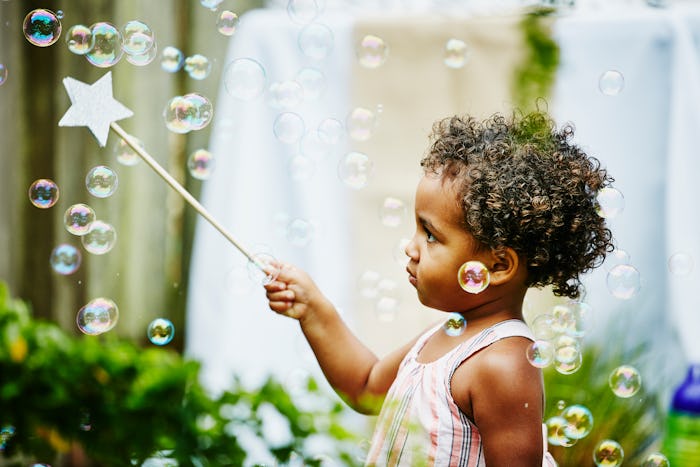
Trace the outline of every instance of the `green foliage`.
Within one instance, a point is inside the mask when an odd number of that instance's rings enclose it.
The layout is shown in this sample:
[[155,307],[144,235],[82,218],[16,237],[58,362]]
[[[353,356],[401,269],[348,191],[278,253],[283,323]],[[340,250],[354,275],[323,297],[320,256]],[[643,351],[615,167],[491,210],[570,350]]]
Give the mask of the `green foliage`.
[[[575,373],[568,375],[561,375],[549,367],[544,373],[547,399],[546,403],[547,411],[546,418],[560,414],[562,405],[580,404],[586,406],[592,413],[594,421],[593,430],[584,438],[576,441],[572,447],[550,446],[550,451],[561,466],[594,466],[593,455],[596,444],[604,439],[616,440],[622,446],[625,456],[624,465],[641,465],[646,456],[655,451],[659,451],[665,414],[661,404],[660,395],[645,385],[631,398],[618,398],[609,387],[608,378],[612,370],[627,361],[632,360],[632,355],[624,358],[609,349],[590,346],[585,351],[582,367]],[[634,353],[641,353],[638,348]]]
[[[26,304],[10,297],[6,286],[0,281],[0,427],[12,429],[13,435],[0,439],[1,465],[27,465],[28,460],[47,462],[77,450],[83,452],[97,465],[138,465],[155,455],[172,460],[170,465],[225,466],[243,466],[247,453],[240,436],[243,431],[263,441],[279,463],[304,456],[304,441],[313,436],[324,436],[332,441],[334,452],[327,453],[347,465],[353,465],[352,449],[357,443],[354,434],[343,427],[344,405],[321,391],[312,379],[308,379],[303,395],[316,401],[309,410],[301,410],[282,385],[271,378],[254,391],[247,390],[236,380],[231,388],[213,398],[198,382],[199,364],[165,348],[139,348],[134,344],[109,335],[74,337],[67,335],[55,324],[33,320]],[[264,412],[272,411],[289,426],[288,441],[271,443],[266,440]],[[320,460],[305,459],[306,465],[319,465]]]
[[518,108],[525,112],[531,110],[538,100],[548,98],[555,80],[560,57],[560,51],[558,45],[551,36],[550,25],[552,13],[556,10],[550,8],[537,8],[525,14],[521,22],[526,48],[526,55],[522,63],[515,71],[513,80],[514,96]]

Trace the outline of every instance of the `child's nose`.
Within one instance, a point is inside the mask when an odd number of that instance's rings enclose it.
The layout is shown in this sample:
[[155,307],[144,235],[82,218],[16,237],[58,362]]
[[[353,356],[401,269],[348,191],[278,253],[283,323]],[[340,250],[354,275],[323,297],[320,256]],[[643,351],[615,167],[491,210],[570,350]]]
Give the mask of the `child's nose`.
[[415,235],[411,239],[406,245],[404,249],[404,253],[413,261],[417,261],[418,259],[418,249],[416,245],[415,236]]

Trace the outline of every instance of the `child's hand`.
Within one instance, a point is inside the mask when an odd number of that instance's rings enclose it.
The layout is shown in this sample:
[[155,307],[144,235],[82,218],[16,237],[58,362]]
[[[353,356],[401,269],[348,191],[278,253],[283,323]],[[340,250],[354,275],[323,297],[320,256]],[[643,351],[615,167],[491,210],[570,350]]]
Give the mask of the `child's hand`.
[[304,319],[326,300],[308,274],[304,271],[288,264],[277,264],[280,273],[275,280],[263,286],[265,287],[270,309],[280,314],[299,320]]

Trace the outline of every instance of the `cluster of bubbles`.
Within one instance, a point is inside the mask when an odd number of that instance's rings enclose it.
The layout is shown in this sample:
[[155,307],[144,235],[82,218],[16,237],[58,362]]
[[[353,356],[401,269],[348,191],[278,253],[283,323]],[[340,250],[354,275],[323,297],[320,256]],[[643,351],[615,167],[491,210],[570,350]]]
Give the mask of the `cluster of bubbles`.
[[186,57],[182,51],[176,47],[172,46],[166,46],[161,53],[160,64],[162,70],[169,73],[175,73],[183,69],[192,79],[199,80],[204,80],[211,74],[212,64],[207,56],[200,54],[195,54]]
[[358,284],[360,295],[373,303],[374,313],[378,320],[385,322],[392,322],[396,319],[400,305],[397,282],[392,279],[384,277],[376,271],[367,269],[359,277]]
[[197,93],[189,93],[182,96],[175,96],[170,99],[163,110],[163,116],[167,129],[175,133],[184,134],[194,130],[200,130],[206,127],[211,121],[213,117],[213,106],[209,99],[201,94]]
[[567,406],[563,406],[560,413],[547,419],[545,423],[547,430],[547,437],[550,444],[555,446],[570,447],[574,445],[577,441],[584,438],[590,434],[593,429],[594,423],[594,419],[591,412],[585,405],[578,404]]

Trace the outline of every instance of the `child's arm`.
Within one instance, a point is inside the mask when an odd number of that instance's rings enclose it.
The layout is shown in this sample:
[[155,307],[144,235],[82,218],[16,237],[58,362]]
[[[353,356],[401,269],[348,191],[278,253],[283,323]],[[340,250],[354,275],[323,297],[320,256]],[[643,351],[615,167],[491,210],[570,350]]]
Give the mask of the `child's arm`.
[[[463,364],[454,374],[452,387],[457,403],[468,401],[467,413],[471,412],[472,419],[477,426],[481,435],[486,465],[491,466],[542,466],[543,450],[542,418],[544,393],[541,372],[527,361],[525,351],[530,342],[524,338],[508,338],[495,343],[472,357],[474,361],[467,362],[475,364],[466,369]],[[466,388],[468,395],[456,393],[459,388]]]
[[280,268],[280,273],[276,280],[265,286],[270,308],[278,313],[298,320],[302,330],[314,353],[324,374],[331,385],[348,404],[359,412],[373,414],[378,412],[382,400],[396,376],[399,364],[414,342],[408,343],[380,360],[353,334],[340,317],[332,304],[321,292],[306,272],[292,266],[285,265]]

